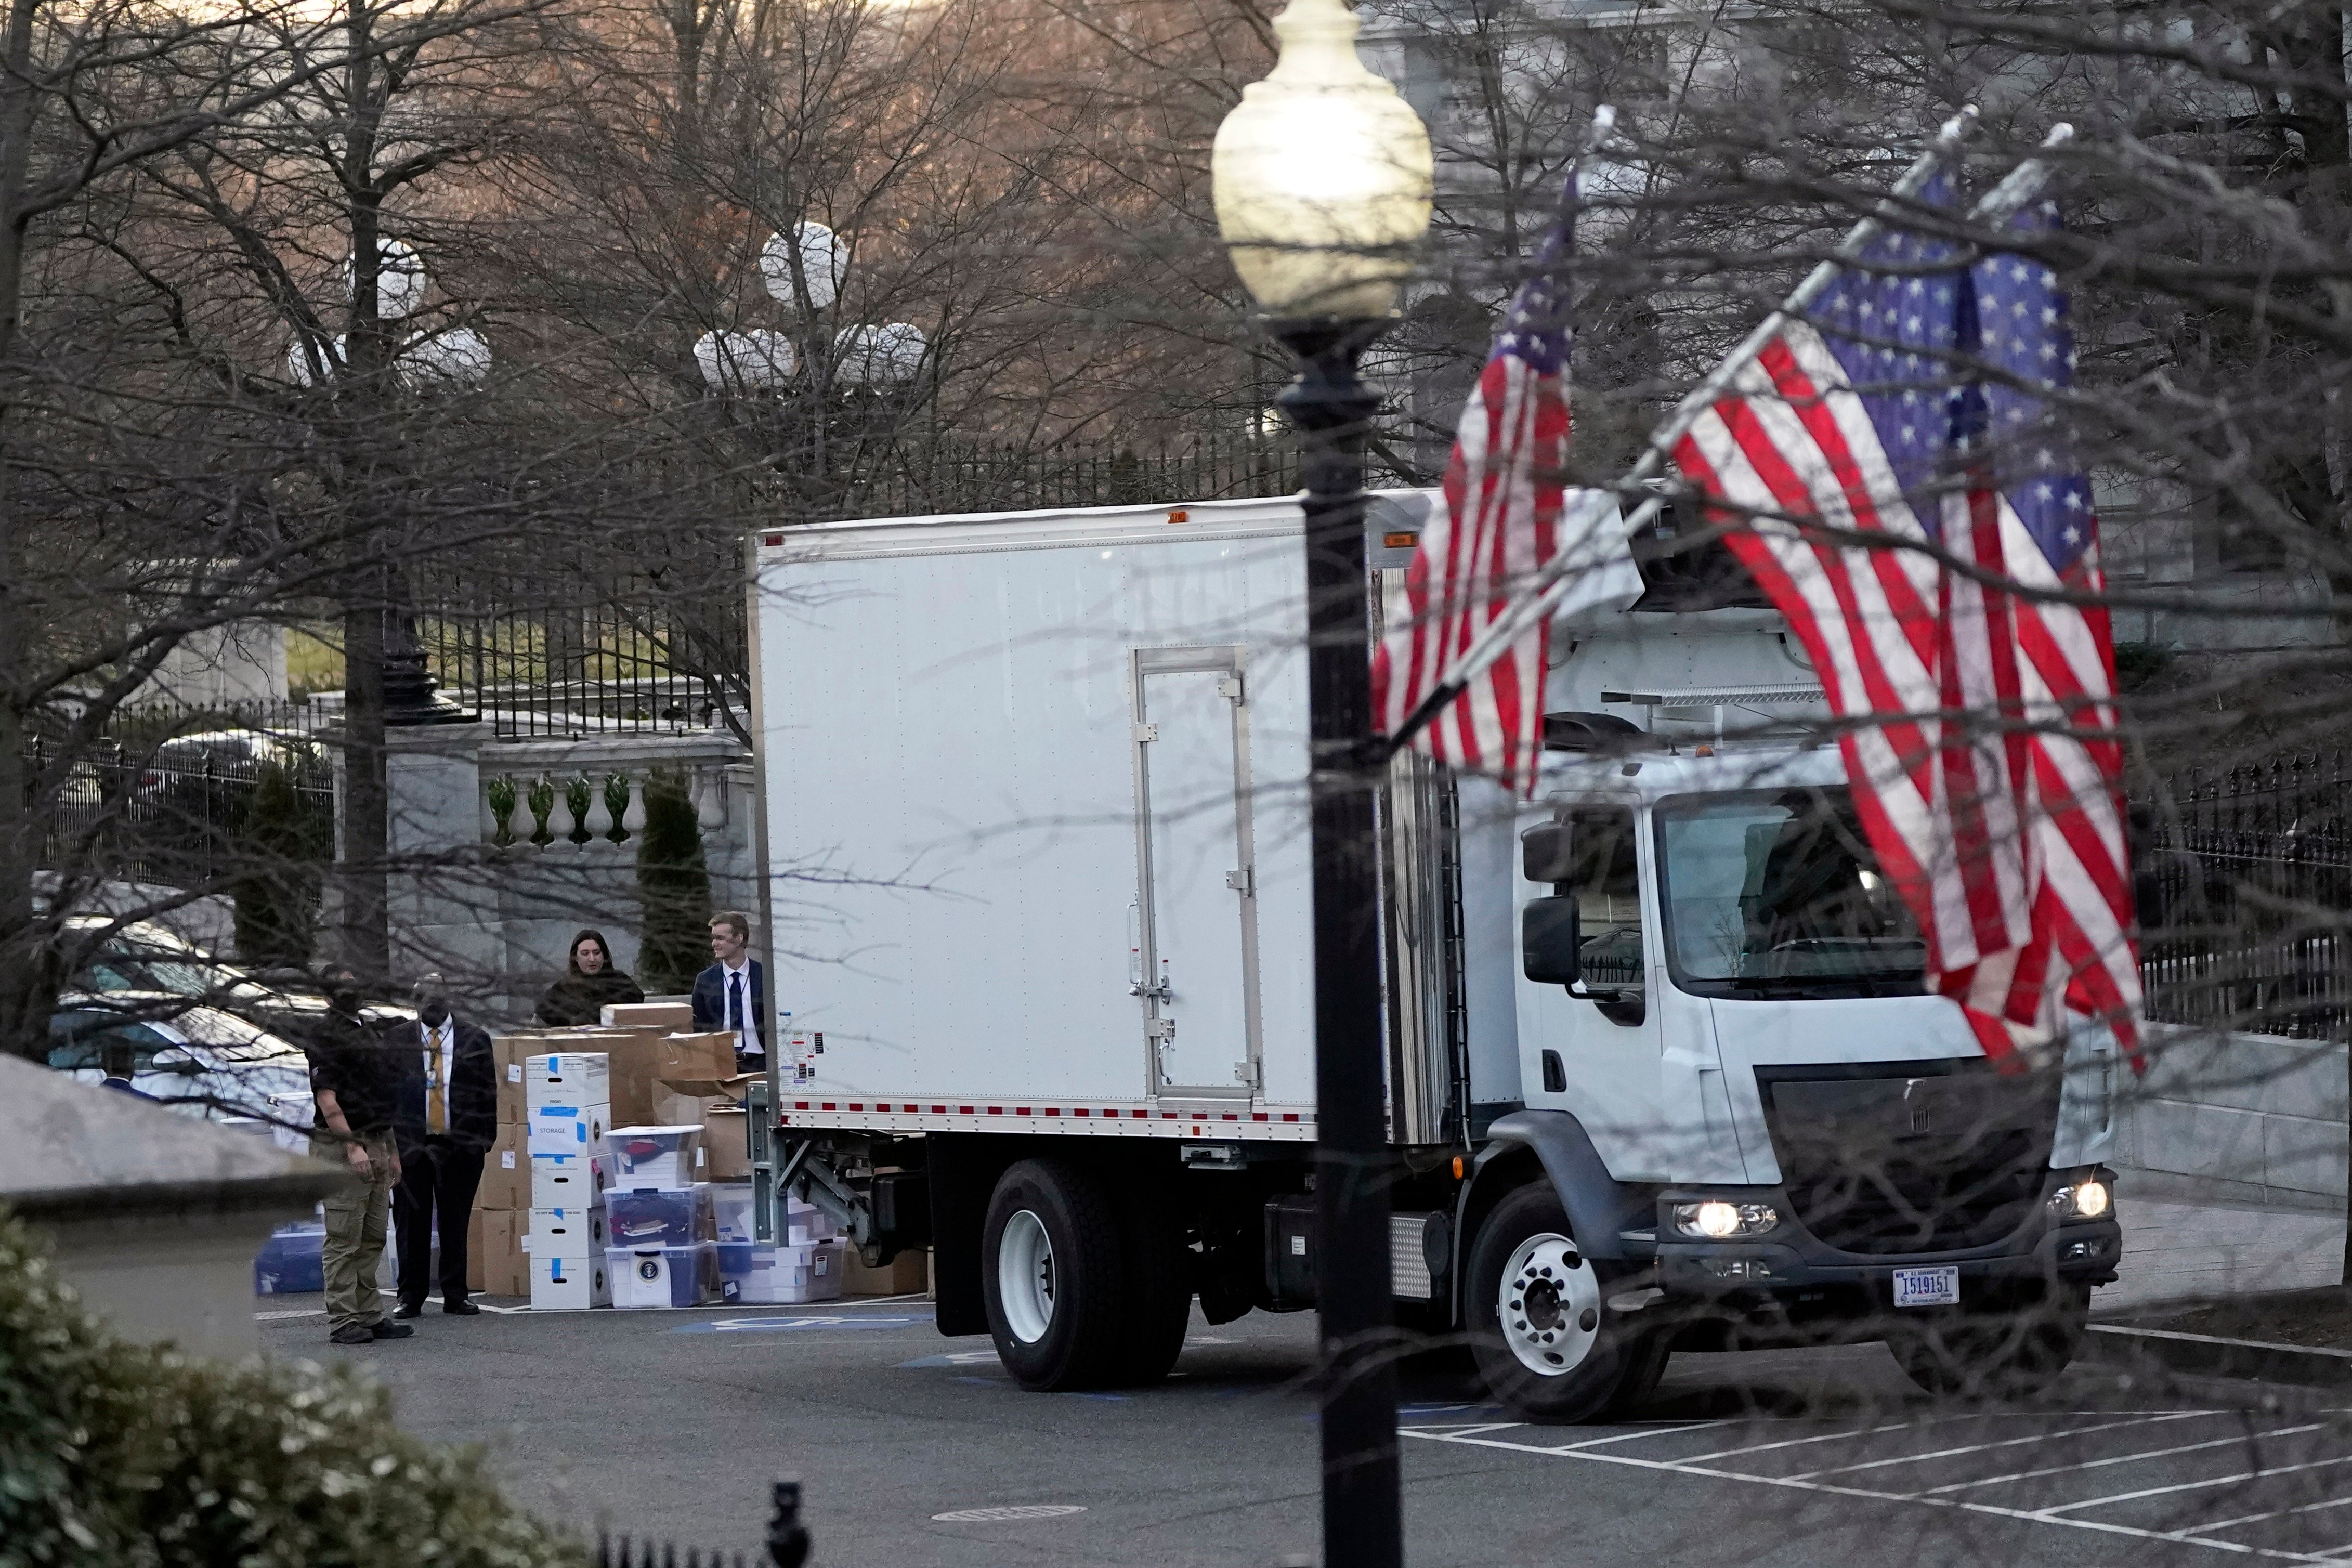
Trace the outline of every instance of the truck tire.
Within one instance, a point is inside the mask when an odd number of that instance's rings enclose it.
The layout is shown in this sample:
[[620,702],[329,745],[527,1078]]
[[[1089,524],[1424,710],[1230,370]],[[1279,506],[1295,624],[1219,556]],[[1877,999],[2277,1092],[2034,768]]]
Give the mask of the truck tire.
[[1609,1306],[1633,1269],[1581,1257],[1560,1199],[1546,1184],[1534,1183],[1508,1195],[1487,1215],[1472,1247],[1465,1279],[1465,1319],[1482,1379],[1494,1395],[1527,1420],[1547,1423],[1581,1423],[1612,1414],[1645,1395],[1663,1368],[1665,1346],[1660,1337]]
[[1920,1387],[1939,1397],[1970,1399],[2020,1399],[2041,1394],[2055,1382],[2074,1358],[2086,1332],[2091,1287],[2074,1281],[2057,1281],[2035,1295],[2004,1309],[1979,1309],[1899,1324],[1888,1336],[1888,1346],[1908,1376]]
[[1122,1387],[1150,1384],[1164,1380],[1181,1353],[1189,1328],[1193,1293],[1192,1258],[1178,1215],[1164,1192],[1137,1182],[1119,1185],[1113,1203],[1123,1256],[1126,1314],[1111,1379]]
[[1025,1389],[1045,1392],[1096,1387],[1117,1376],[1126,1271],[1114,1205],[1104,1184],[1094,1173],[1066,1162],[1049,1159],[1019,1161],[1000,1178],[989,1206],[982,1236],[982,1274],[988,1323],[1002,1362]]

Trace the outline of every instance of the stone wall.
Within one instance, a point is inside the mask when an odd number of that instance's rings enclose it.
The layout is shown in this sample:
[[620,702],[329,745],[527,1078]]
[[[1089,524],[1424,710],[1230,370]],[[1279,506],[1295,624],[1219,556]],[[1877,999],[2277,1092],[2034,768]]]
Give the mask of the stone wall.
[[2347,1046],[2338,1043],[2150,1025],[2150,1066],[2147,1076],[2121,1086],[2116,1157],[2125,1192],[2310,1208],[2341,1208],[2347,1189]]

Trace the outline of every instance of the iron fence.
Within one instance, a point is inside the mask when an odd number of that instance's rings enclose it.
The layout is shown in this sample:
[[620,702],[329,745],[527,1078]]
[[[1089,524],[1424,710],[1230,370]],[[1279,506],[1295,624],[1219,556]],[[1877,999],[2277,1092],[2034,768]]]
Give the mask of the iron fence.
[[[625,559],[517,557],[427,564],[410,574],[417,636],[436,680],[501,736],[529,737],[707,728],[724,711],[742,712],[748,672],[742,555],[731,547],[672,538],[656,517],[635,521],[639,545]],[[862,516],[900,516],[1273,496],[1297,489],[1297,454],[1286,441],[1227,437],[1157,454],[1081,447],[1045,448],[931,438],[896,446],[870,470],[829,496],[815,498],[788,476],[745,478],[666,493],[671,503],[725,509],[751,526],[783,527]]]
[[2342,752],[2293,756],[2228,769],[2199,769],[2170,776],[2132,803],[2135,873],[2147,1016],[2158,1020],[2307,1037],[2343,1037],[2352,1027],[2352,769]]
[[[234,878],[261,852],[281,856],[289,844],[310,844],[322,858],[331,839],[334,795],[331,761],[317,745],[238,725],[232,716],[207,714],[208,729],[152,740],[110,736],[92,745],[66,752],[48,737],[36,734],[24,754],[41,829],[40,865],[47,870],[184,888],[204,887]],[[280,769],[292,787],[285,821],[264,825],[255,810],[266,771]],[[141,715],[128,715],[135,732]]]

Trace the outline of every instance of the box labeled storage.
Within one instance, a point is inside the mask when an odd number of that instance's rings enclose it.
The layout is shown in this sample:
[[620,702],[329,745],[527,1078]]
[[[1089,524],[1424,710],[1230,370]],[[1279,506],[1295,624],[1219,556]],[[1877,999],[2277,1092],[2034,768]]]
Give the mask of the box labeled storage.
[[713,1182],[709,1184],[716,1239],[722,1243],[750,1243],[755,1240],[752,1186],[749,1181]]
[[609,1162],[602,1155],[571,1154],[547,1154],[533,1152],[530,1157],[530,1208],[588,1208],[600,1205],[611,1183]]
[[612,1247],[631,1248],[656,1246],[682,1246],[716,1238],[712,1193],[706,1183],[683,1189],[654,1190],[614,1189],[606,1197],[607,1223]]
[[660,1126],[654,1125],[614,1128],[605,1137],[605,1150],[612,1162],[613,1185],[616,1188],[685,1188],[704,1178],[703,1129],[698,1123]]
[[486,1152],[475,1202],[476,1210],[525,1211],[531,1207],[531,1166],[525,1131],[520,1124],[501,1125],[489,1150]]
[[610,1249],[606,1254],[606,1268],[613,1280],[614,1304],[619,1308],[675,1308],[701,1306],[718,1298],[719,1289],[716,1245],[708,1241],[685,1246]]
[[611,1098],[611,1065],[608,1054],[590,1051],[555,1052],[530,1057],[525,1061],[526,1108],[535,1115],[542,1107],[609,1104]]
[[606,1027],[656,1028],[667,1031],[691,1029],[693,1022],[691,1003],[646,1002],[635,1004],[612,1004],[602,1006],[600,1022]]
[[749,1181],[751,1173],[749,1141],[749,1117],[741,1107],[714,1106],[705,1110],[703,1117],[706,1179],[714,1182]]
[[532,1310],[581,1310],[613,1306],[613,1283],[606,1255],[584,1261],[559,1257],[530,1259],[530,1294]]
[[611,1109],[602,1101],[583,1103],[570,1102],[531,1107],[525,1128],[530,1153],[575,1153],[592,1155],[603,1152],[603,1140],[610,1125]]
[[583,1260],[601,1255],[607,1248],[608,1217],[604,1209],[534,1208],[530,1213],[525,1248],[535,1259],[551,1256]]

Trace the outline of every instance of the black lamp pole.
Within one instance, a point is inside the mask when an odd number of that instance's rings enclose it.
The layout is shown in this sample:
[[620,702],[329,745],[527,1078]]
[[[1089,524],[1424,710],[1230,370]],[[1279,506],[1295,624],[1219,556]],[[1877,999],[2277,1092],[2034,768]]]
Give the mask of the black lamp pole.
[[1381,1034],[1375,776],[1365,757],[1372,729],[1364,484],[1367,425],[1380,404],[1357,375],[1360,354],[1388,323],[1380,319],[1275,320],[1268,329],[1300,362],[1300,375],[1276,400],[1302,434],[1312,777],[1310,785],[1318,1126],[1317,1271],[1320,1321],[1324,1562],[1327,1568],[1401,1568],[1402,1560],[1382,1042]]

